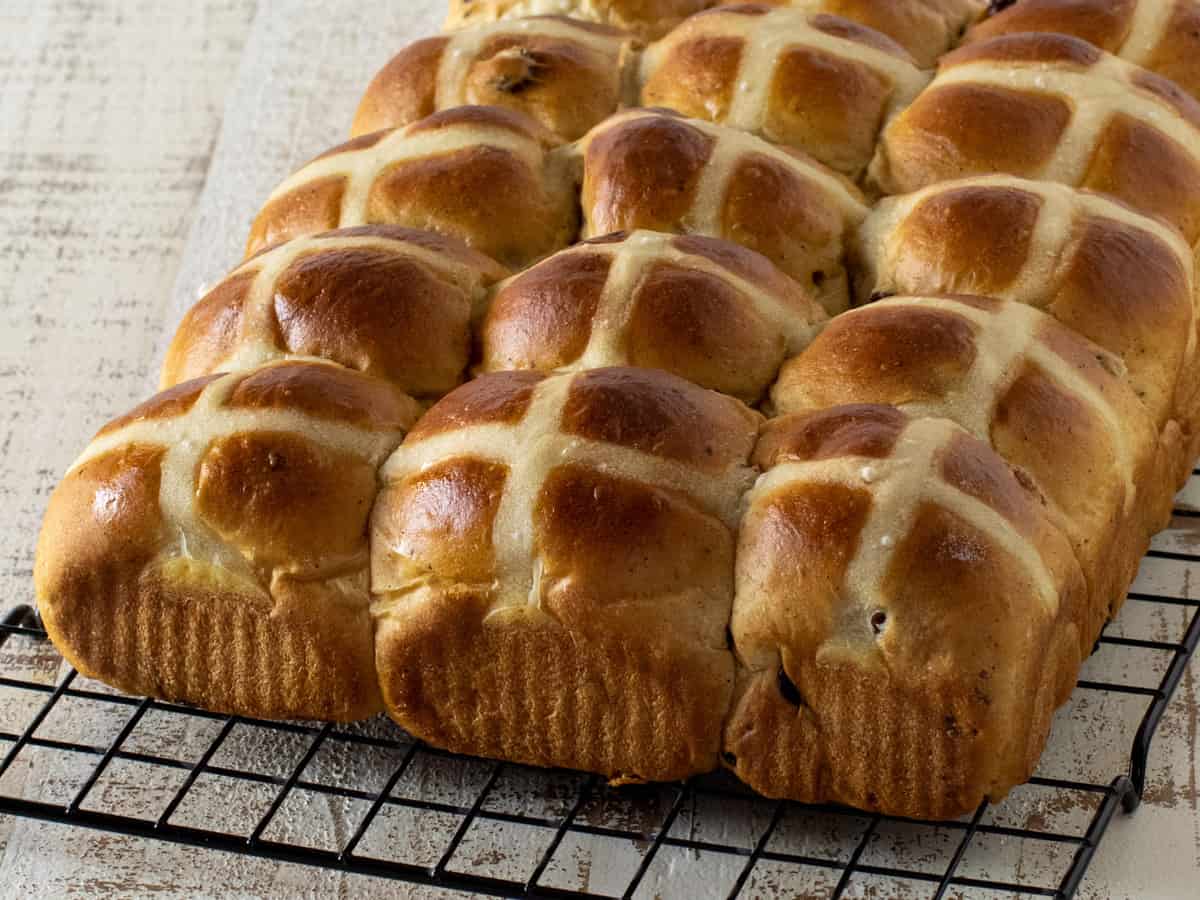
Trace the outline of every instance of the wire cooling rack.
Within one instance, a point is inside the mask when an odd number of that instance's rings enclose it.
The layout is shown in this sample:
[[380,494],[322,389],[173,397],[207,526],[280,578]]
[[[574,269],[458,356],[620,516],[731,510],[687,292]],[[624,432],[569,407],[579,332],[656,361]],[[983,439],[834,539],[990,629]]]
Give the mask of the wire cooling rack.
[[995,807],[986,804],[957,822],[926,823],[844,809],[765,800],[722,773],[675,785],[612,789],[593,776],[459,757],[422,744],[382,719],[356,726],[268,722],[219,715],[179,705],[121,695],[63,668],[31,606],[16,607],[0,623],[0,813],[486,895],[550,897],[632,897],[891,896],[916,897],[1073,896],[1115,814],[1136,809],[1147,787],[1147,761],[1152,738],[1200,640],[1200,602],[1184,596],[1196,555],[1187,551],[1199,512],[1179,508],[1174,532],[1155,542],[1135,586],[1178,585],[1176,592],[1134,591],[1118,619],[1106,629],[1068,707],[1061,712],[1037,777]]

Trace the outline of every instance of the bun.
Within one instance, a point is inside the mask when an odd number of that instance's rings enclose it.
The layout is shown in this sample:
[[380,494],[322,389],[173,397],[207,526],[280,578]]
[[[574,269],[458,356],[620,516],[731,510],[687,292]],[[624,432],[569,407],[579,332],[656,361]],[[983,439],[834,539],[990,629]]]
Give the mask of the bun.
[[733,659],[726,642],[738,501],[754,478],[747,464],[759,418],[738,402],[653,370],[611,368],[549,377],[531,371],[488,374],[456,390],[431,410],[387,464],[372,527],[377,659],[387,712],[406,730],[441,747],[540,765],[589,769],[619,781],[674,780],[714,768],[733,676]]
[[440,110],[466,105],[492,105],[525,113],[563,141],[575,140],[607,116],[617,111],[625,96],[625,66],[632,58],[633,42],[627,32],[552,15],[476,26],[417,42],[402,50],[375,76],[361,102],[352,128],[352,136],[409,124]]
[[229,375],[206,376],[172,388],[103,427],[52,495],[38,545],[35,578],[38,607],[54,644],[80,672],[128,692],[195,704],[216,711],[256,717],[355,720],[380,711],[369,614],[367,519],[376,490],[376,470],[420,413],[416,403],[385,383],[325,363],[281,362]]
[[461,383],[469,361],[472,319],[481,312],[488,286],[509,274],[503,267],[452,238],[395,226],[378,225],[344,229],[296,239],[254,256],[219,282],[186,314],[168,350],[161,381],[164,388],[213,372],[243,369],[283,357],[321,357],[392,383],[401,391],[421,399],[436,399]]
[[577,145],[583,168],[582,195],[585,237],[643,229],[728,239],[758,252],[809,289],[831,315],[847,307],[848,286],[843,257],[845,232],[864,218],[867,211],[860,194],[849,181],[795,150],[776,146],[737,130],[683,117],[665,110],[632,110],[603,122]]
[[748,402],[757,401],[773,381],[783,360],[806,346],[827,318],[822,308],[764,257],[731,243],[715,239],[641,231],[595,239],[562,252],[497,287],[481,329],[482,371],[520,370],[573,371],[617,365],[629,365],[666,370],[706,388],[718,390]]
[[914,417],[950,419],[990,446],[1038,492],[1050,520],[1070,539],[1084,574],[1092,581],[1092,616],[1083,623],[1096,635],[1119,605],[1153,533],[1169,520],[1171,485],[1160,487],[1163,456],[1158,444],[1158,430],[1127,381],[1121,362],[1034,308],[1014,302],[963,296],[888,299],[840,316],[800,355],[785,366],[771,396],[782,414],[816,411],[851,403],[891,404]]
[[844,803],[896,815],[942,818],[957,816],[1029,777],[1044,744],[1053,712],[1068,697],[1090,642],[1083,573],[1039,498],[988,446],[945,419],[911,418],[893,407],[855,404],[771,421],[755,454],[765,473],[751,492],[740,535],[732,629],[740,666],[734,704],[725,728],[724,753],[739,777],[766,796]]
[[929,80],[903,48],[885,35],[846,19],[789,8],[745,5],[719,8],[693,17],[646,51],[642,64],[641,105],[669,107],[686,115],[718,122],[806,152],[822,163],[855,178],[869,165],[880,129],[898,111],[912,101]]
[[296,237],[365,224],[391,224],[424,229],[455,237],[508,266],[520,267],[567,245],[578,232],[573,187],[568,170],[555,164],[548,151],[558,142],[545,129],[521,113],[494,107],[466,107],[441,111],[404,128],[367,134],[326,152],[294,173],[271,194],[251,227],[247,256]]

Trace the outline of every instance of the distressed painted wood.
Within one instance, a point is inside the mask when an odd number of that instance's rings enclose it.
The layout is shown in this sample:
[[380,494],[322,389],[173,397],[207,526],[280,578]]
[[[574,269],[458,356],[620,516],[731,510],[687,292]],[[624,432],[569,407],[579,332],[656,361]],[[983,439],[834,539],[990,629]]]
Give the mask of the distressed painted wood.
[[[238,261],[250,219],[274,185],[295,166],[343,138],[367,78],[398,46],[438,28],[444,0],[392,2],[273,0],[45,0],[0,0],[0,499],[0,605],[28,602],[35,533],[49,489],[95,428],[151,391],[170,331],[198,291]],[[451,896],[396,884],[24,821],[0,819],[0,897],[141,896]],[[1152,761],[1147,803],[1135,817],[1116,820],[1083,889],[1082,898],[1169,898],[1187,896],[1200,881],[1197,738],[1200,687],[1194,665],[1164,721]],[[1059,717],[1041,774],[1069,777],[1120,771],[1142,706],[1079,691]],[[548,885],[613,892],[622,889],[645,846],[568,837],[546,875]],[[742,860],[663,850],[638,896],[703,897],[724,895]],[[351,831],[367,805],[309,794],[288,802],[266,836],[332,847]],[[1072,851],[993,839],[966,857],[960,875],[1053,882]],[[148,816],[162,809],[183,777],[180,773],[115,762],[88,805]],[[271,799],[271,787],[206,780],[173,821],[248,829]],[[365,852],[433,863],[457,824],[451,816],[419,817],[397,810],[369,832]],[[488,824],[469,833],[457,866],[502,877],[529,871],[544,838]],[[0,782],[0,791],[66,803],[87,773],[82,763],[48,750],[26,751]],[[988,816],[1001,824],[1077,831],[1090,815],[1089,799],[1024,788]],[[763,805],[729,802],[684,811],[673,833],[750,846],[765,823]],[[211,740],[217,726],[155,711],[134,731],[129,747],[191,762]],[[318,754],[305,778],[378,790],[397,761],[395,752],[350,753],[334,745]],[[304,750],[304,742],[240,728],[215,763],[284,775]],[[898,854],[930,872],[944,866],[955,843],[947,830],[882,829],[866,861],[885,865]],[[40,735],[107,745],[130,709],[77,700],[46,722]],[[421,763],[401,787],[412,796],[462,803],[486,776],[486,763]],[[854,845],[861,822],[786,819],[773,849],[837,854]],[[491,803],[506,809],[560,815],[574,784],[517,778],[502,780]],[[664,812],[653,791],[585,808],[584,821],[651,830]],[[765,864],[749,885],[747,896],[824,896],[833,883]],[[1159,673],[1146,657],[1109,648],[1087,663],[1086,676],[1151,685]],[[0,650],[0,669],[51,684],[61,671],[53,650],[16,641]],[[1115,629],[1125,636],[1178,639],[1184,615],[1130,604]],[[1144,591],[1190,592],[1195,565],[1151,559],[1138,578]],[[851,897],[927,897],[925,885],[856,879]],[[1200,549],[1200,520],[1180,518],[1157,542],[1162,549]],[[19,730],[33,713],[30,700],[0,689],[0,730]],[[1182,499],[1200,508],[1200,478]],[[395,734],[378,721],[366,727]]]

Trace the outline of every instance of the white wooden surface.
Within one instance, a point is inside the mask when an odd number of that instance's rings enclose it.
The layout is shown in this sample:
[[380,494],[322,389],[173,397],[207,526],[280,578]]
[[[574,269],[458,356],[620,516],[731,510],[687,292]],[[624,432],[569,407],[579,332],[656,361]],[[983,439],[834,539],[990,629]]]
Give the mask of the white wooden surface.
[[[297,164],[343,138],[360,91],[375,68],[408,39],[436,30],[445,0],[395,0],[391,2],[268,0],[0,0],[0,500],[0,607],[29,601],[34,538],[48,490],[97,426],[150,392],[170,329],[198,292],[238,259],[251,215],[276,181]],[[448,896],[372,880],[41,824],[0,818],[0,897],[137,896]],[[1194,665],[1165,718],[1153,756],[1147,803],[1135,816],[1116,820],[1081,893],[1084,898],[1180,898],[1200,894],[1197,734],[1200,694]],[[1060,776],[1117,770],[1137,720],[1136,708],[1081,693],[1061,714],[1042,771]],[[739,863],[667,855],[649,875],[644,896],[714,896]],[[46,751],[24,755],[0,783],[0,791],[44,799],[68,797],[81,776],[77,766]],[[1064,859],[1015,842],[967,859],[963,875],[1009,878],[1050,877]],[[584,844],[563,849],[568,860],[553,873],[566,886],[616,887],[628,848]],[[1075,827],[1089,812],[1081,802],[1025,790],[994,814],[1006,824]],[[315,800],[285,811],[279,828],[290,838],[343,837],[362,807]],[[96,795],[105,803],[133,808],[170,794],[176,782],[145,770],[117,768]],[[121,715],[82,703],[46,726],[49,734],[104,743],[121,726]],[[471,864],[496,872],[522,861],[521,840],[494,828],[472,837]],[[202,745],[212,734],[162,716],[139,727],[137,740],[167,752]],[[49,650],[9,647],[0,652],[0,668],[52,684],[59,662]],[[1156,679],[1142,657],[1106,652],[1089,663],[1087,675],[1149,685]],[[1184,618],[1130,607],[1117,628],[1130,636],[1178,638]],[[367,786],[387,775],[388,760],[332,754],[317,767]],[[435,823],[397,819],[382,840],[433,853],[441,836]],[[926,837],[884,833],[870,851],[880,861],[898,847],[936,867],[941,847]],[[1189,590],[1193,566],[1150,561],[1140,577],[1144,590]],[[726,817],[696,813],[679,824],[700,838],[715,825],[728,841],[754,824],[731,810]],[[748,896],[822,894],[819,884],[805,891],[777,868],[751,884]],[[420,791],[455,791],[469,784],[476,772],[438,771],[420,775]],[[1182,519],[1160,546],[1200,547],[1200,523]],[[862,883],[856,896],[927,896],[921,886]],[[199,819],[239,813],[219,790],[200,808],[183,812]],[[0,693],[0,728],[15,728],[29,708]],[[249,735],[229,752],[243,765],[261,756],[263,745]],[[505,802],[532,802],[513,784]],[[286,770],[291,748],[271,745]],[[787,836],[810,843],[820,835]]]

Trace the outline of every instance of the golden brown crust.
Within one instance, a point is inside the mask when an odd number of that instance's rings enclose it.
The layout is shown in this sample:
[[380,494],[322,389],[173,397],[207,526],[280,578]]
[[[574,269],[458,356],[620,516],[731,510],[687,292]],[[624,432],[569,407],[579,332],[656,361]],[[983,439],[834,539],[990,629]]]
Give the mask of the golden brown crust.
[[[1019,189],[1023,182],[1009,184],[965,181],[947,183],[941,190],[924,197],[898,227],[903,228],[903,241],[888,240],[888,246],[897,248],[892,260],[870,259],[864,262],[868,266],[888,267],[887,273],[877,272],[874,280],[857,292],[864,298],[877,291],[885,293],[916,293],[922,289],[897,291],[894,286],[927,279],[932,269],[946,282],[933,293],[973,293],[996,297],[1012,287],[1029,261],[1034,229],[1045,203],[1040,195]],[[863,250],[879,257],[884,252],[881,246],[872,246]],[[864,227],[866,233],[874,222]]]
[[351,128],[351,138],[409,124],[437,112],[438,70],[451,38],[440,36],[419,40],[409,45],[395,56],[375,75],[363,96],[357,109]]
[[1200,236],[1200,166],[1200,104],[1171,83],[1072,36],[1053,34],[1013,34],[969,44],[945,57],[931,86],[886,128],[870,170],[869,180],[885,193],[907,193],[940,181],[972,175],[1003,173],[1095,189],[1179,228],[1190,243]]
[[634,33],[643,40],[653,40],[668,32],[688,16],[715,4],[718,0],[451,0],[446,27],[451,29],[508,19],[542,15],[559,15],[589,23],[599,23]]
[[572,370],[622,365],[664,369],[698,384],[755,403],[773,380],[787,353],[800,351],[826,318],[824,312],[800,287],[760,255],[725,241],[641,231],[602,242],[589,242],[564,251],[503,284],[495,294],[481,328],[481,372],[511,369]]
[[428,414],[437,427],[418,429],[384,467],[386,485],[374,512],[372,562],[380,678],[388,712],[405,728],[438,746],[541,765],[583,768],[620,780],[679,779],[716,765],[721,723],[732,685],[732,659],[723,637],[729,609],[737,501],[753,477],[747,465],[759,418],[736,401],[650,369],[601,369],[546,378],[529,372],[486,375],[452,393]]
[[[866,33],[872,37],[857,38],[866,40],[883,49],[888,49],[888,45],[880,42],[873,35],[881,34],[903,48],[923,68],[932,68],[938,57],[955,44],[966,26],[977,18],[986,5],[985,0],[761,0],[760,5],[795,7],[806,11],[828,14],[827,18],[849,20],[867,26]],[[724,0],[724,4],[734,4],[734,8],[740,8],[745,0]],[[846,31],[845,26],[838,25],[839,31]]]
[[518,25],[484,25],[461,30],[449,36],[418,41],[399,53],[375,76],[361,102],[351,132],[355,135],[406,125],[439,110],[465,104],[504,107],[524,112],[563,140],[575,140],[608,115],[614,113],[622,102],[623,70],[633,46],[628,34],[615,30],[598,34],[594,27],[564,18],[550,16],[524,20]]
[[377,431],[402,431],[412,424],[417,406],[411,399],[381,380],[363,377],[339,366],[284,361],[235,375],[225,404],[231,408],[296,411],[314,419],[343,423]]
[[1176,0],[1175,6],[1163,30],[1161,39],[1149,59],[1138,61],[1151,70],[1171,80],[1195,97],[1200,97],[1200,11],[1200,5],[1192,0]]
[[501,286],[489,304],[480,335],[482,350],[481,371],[531,369],[550,371],[566,367],[580,358],[586,350],[593,331],[593,319],[609,276],[613,258],[609,253],[590,252],[588,243],[553,256]]
[[[688,377],[703,386],[733,394],[754,403],[774,377],[786,351],[786,340],[782,334],[774,333],[736,287],[695,269],[672,263],[659,263],[648,271],[629,319],[628,361],[631,365],[667,370],[687,377],[694,372],[712,372],[712,378]],[[743,377],[754,383],[749,390],[738,391]]]
[[1098,139],[1094,156],[1080,183],[1082,187],[1099,191],[1128,202],[1139,209],[1161,217],[1177,227],[1191,240],[1200,234],[1200,168],[1191,149],[1185,148],[1149,125],[1125,114],[1113,117]]
[[400,129],[371,134],[331,150],[290,176],[274,193],[253,222],[246,255],[287,240],[336,228],[369,224],[393,224],[434,231],[460,239],[474,249],[512,267],[521,267],[568,244],[577,233],[577,210],[569,171],[547,153],[558,141],[538,123],[516,111],[493,107],[461,106],[439,112]]
[[1060,33],[1074,35],[1110,53],[1118,53],[1128,36],[1138,4],[1137,0],[1035,0],[1024,0],[987,17],[969,29],[963,43],[972,43],[1002,35],[1026,32]]
[[761,431],[753,459],[755,465],[764,471],[784,462],[820,460],[842,456],[858,456],[870,458],[884,458],[890,455],[909,419],[896,407],[868,404],[848,404],[813,413],[780,417],[769,420]]
[[1085,70],[1101,61],[1104,57],[1103,51],[1085,41],[1065,35],[1047,33],[1005,35],[988,41],[963,45],[939,60],[939,71],[978,62],[1020,63],[1024,62],[1062,65],[1069,69]]
[[583,164],[582,198],[586,237],[641,229],[724,238],[763,255],[806,288],[811,288],[817,300],[832,314],[844,309],[849,297],[842,257],[844,232],[865,214],[860,194],[847,180],[791,148],[780,148],[738,130],[684,118],[666,110],[637,110],[608,119],[577,145]]
[[641,105],[670,107],[686,115],[749,131],[776,143],[802,149],[817,160],[851,177],[857,177],[870,161],[878,134],[887,119],[913,99],[928,80],[904,50],[885,36],[848,20],[798,9],[735,6],[720,8],[695,16],[645,51],[641,69]]
[[211,710],[260,717],[353,720],[380,710],[369,618],[367,520],[376,489],[376,468],[417,415],[416,404],[390,386],[324,363],[279,363],[250,372],[184,383],[103,430],[53,493],[39,542],[35,578],[39,610],[56,645],[81,672],[129,692],[200,705]]
[[[752,492],[740,536],[733,632],[741,668],[723,743],[728,765],[764,794],[814,802],[832,801],[898,815],[941,818],[959,815],[1029,777],[1047,733],[1053,711],[1068,695],[1079,663],[1090,648],[1080,570],[1064,538],[1047,516],[1037,496],[985,445],[941,420],[898,420],[890,408],[856,406],[824,410],[811,417],[790,417],[774,427],[778,433],[805,434],[801,456],[781,455]],[[861,477],[858,449],[875,449]]]
[[654,61],[650,71],[644,72],[640,98],[642,105],[669,107],[688,116],[722,122],[728,116],[737,88],[737,77],[742,65],[747,43],[739,36],[701,33],[689,40],[677,30],[651,49]]
[[1090,585],[1092,616],[1085,624],[1097,630],[1124,599],[1125,573],[1131,574],[1162,511],[1161,454],[1159,430],[1127,383],[1119,366],[1100,349],[1036,311],[997,300],[966,307],[950,299],[893,298],[836,318],[805,352],[785,366],[773,393],[776,408],[784,413],[818,410],[849,402],[888,403],[926,415],[952,419],[989,444],[1004,460],[1022,469],[1050,503],[1057,524],[1071,540]]
[[912,61],[911,55],[898,43],[887,35],[847,18],[836,15],[819,14],[813,16],[811,20],[812,27],[825,34],[860,44],[888,54],[905,61]]
[[558,422],[562,432],[595,441],[626,447],[650,455],[684,463],[700,471],[718,473],[726,470],[749,451],[744,445],[746,423],[754,418],[743,406],[711,391],[701,390],[676,377],[657,370],[616,367],[586,371],[573,378]]
[[220,376],[215,374],[194,379],[163,391],[103,426],[97,433],[96,438],[119,430],[133,423],[171,418],[188,413],[206,387]]
[[300,238],[256,256],[217,285],[186,314],[167,353],[161,380],[165,387],[210,372],[242,368],[285,356],[320,357],[387,381],[414,397],[435,399],[461,383],[470,358],[471,319],[482,304],[488,286],[506,275],[507,270],[452,238],[391,226],[367,226]]
[[507,475],[506,466],[482,458],[461,456],[436,464],[410,477],[404,490],[387,492],[380,497],[374,511],[375,533],[373,539],[387,546],[402,546],[405,554],[429,569],[468,584],[486,582],[495,565],[492,524],[498,510]]
[[[536,121],[520,111],[493,106],[462,105],[439,111],[409,126],[405,131],[407,135],[415,135],[449,131],[462,126],[476,126],[500,129],[536,142],[544,148],[556,147],[561,141]],[[350,141],[347,145],[353,145],[355,141]]]
[[[916,189],[935,180],[1001,171],[1018,176],[1036,176],[1045,166],[1059,145],[1072,113],[1066,99],[1047,95],[1020,94],[1007,89],[983,85],[962,84],[940,87],[936,81],[909,109],[884,137],[891,179],[884,188],[892,193],[891,184],[902,190]],[[1020,140],[1001,139],[1019,133]],[[927,165],[936,169],[936,175],[928,171]]]
[[861,276],[856,292],[859,299],[896,294],[967,292],[1014,299],[1046,311],[1063,324],[1121,358],[1133,389],[1162,429],[1174,418],[1191,435],[1199,425],[1195,401],[1197,378],[1192,361],[1195,326],[1192,251],[1179,235],[1104,198],[1052,185],[1004,176],[947,182],[912,195],[888,199],[878,205],[859,232],[852,248]]
[[222,370],[222,364],[234,353],[244,327],[246,302],[252,290],[256,273],[252,271],[239,271],[229,275],[205,294],[184,316],[167,351],[160,383],[162,389]]
[[[539,200],[543,192],[541,175],[528,170],[503,150],[490,147],[472,148],[398,164],[383,172],[373,184],[368,199],[368,218],[381,221],[418,222],[427,217],[443,219],[447,232],[463,238],[476,247],[502,261],[513,265],[542,256],[567,242],[574,231],[574,212],[568,196]],[[462,203],[460,199],[487,196],[490,203]],[[497,222],[509,223],[504,232],[498,230]]]
[[376,487],[374,466],[352,454],[315,446],[312,441],[286,432],[255,431],[232,434],[214,439],[203,456],[195,478],[195,511],[198,519],[257,566],[288,568],[289,574],[304,579],[360,564],[364,548],[361,540]]
[[[339,174],[315,179],[267,202],[254,220],[246,250],[247,258],[299,236],[333,230],[342,225],[342,211],[347,179]],[[343,145],[322,155],[317,160],[342,152],[347,148]],[[383,133],[369,137],[383,138]]]
[[766,257],[731,241],[697,235],[678,235],[673,238],[672,245],[679,252],[705,259],[789,306],[802,307],[804,295],[798,284],[786,275]]
[[[1060,33],[1078,37],[1110,53],[1120,56],[1174,81],[1184,90],[1195,96],[1200,92],[1200,67],[1197,63],[1197,54],[1200,49],[1200,5],[1192,0],[1023,0],[978,23],[966,33],[965,43],[978,42],[1002,35],[1030,32]],[[1143,23],[1143,33],[1134,34],[1139,23]]]
[[[385,376],[394,373],[408,375],[389,379],[414,395],[437,396],[460,383],[469,344],[471,301],[417,262],[377,251],[346,249],[300,260],[282,274],[276,284],[274,308],[282,341],[294,354],[332,359],[370,375]],[[400,285],[404,291],[402,299],[393,296]],[[341,304],[329,301],[334,297],[345,298]]]
[[545,376],[542,372],[515,371],[499,373],[469,382],[447,396],[426,413],[409,433],[408,442],[423,440],[441,433],[473,425],[492,424],[512,424],[520,421],[527,411],[535,389]]
[[588,237],[642,228],[659,231],[675,231],[691,207],[702,174],[711,157],[716,140],[691,127],[674,113],[634,117],[618,127],[600,127],[586,143],[585,172],[583,195]]
[[829,53],[813,49],[795,48],[781,58],[772,87],[768,116],[780,123],[780,128],[770,128],[766,137],[808,150],[819,160],[851,176],[857,176],[869,162],[879,130],[883,127],[892,86],[884,75],[865,66],[843,60]]
[[[566,629],[550,618],[517,610],[505,615],[504,621],[487,620],[472,597],[466,595],[428,604],[419,614],[397,615],[377,623],[379,672],[389,713],[407,729],[434,745],[480,756],[508,759],[539,766],[566,766],[600,773],[618,783],[680,780],[716,766],[722,715],[730,694],[732,678],[728,652],[675,646],[668,641],[641,651],[624,638],[600,631],[583,634]],[[560,686],[553,692],[541,687],[550,684]]]
[[[772,392],[777,411],[794,412],[859,401],[886,402],[899,406],[909,403],[925,403],[944,396],[963,382],[978,359],[978,326],[962,313],[888,301],[834,319],[818,339],[813,351],[788,362]],[[851,392],[869,390],[873,396],[852,398]]]

